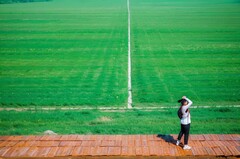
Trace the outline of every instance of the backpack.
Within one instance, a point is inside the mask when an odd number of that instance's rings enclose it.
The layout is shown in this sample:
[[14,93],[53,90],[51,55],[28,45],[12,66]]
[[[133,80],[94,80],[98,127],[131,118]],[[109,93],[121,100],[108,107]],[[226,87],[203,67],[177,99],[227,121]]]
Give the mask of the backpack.
[[[178,114],[179,119],[182,119],[182,114],[183,116],[182,111],[182,105],[178,110],[177,114]],[[188,110],[187,108],[186,112],[190,111]]]
[[177,112],[179,119],[182,119],[182,114],[183,116],[182,111],[182,105],[178,110]]

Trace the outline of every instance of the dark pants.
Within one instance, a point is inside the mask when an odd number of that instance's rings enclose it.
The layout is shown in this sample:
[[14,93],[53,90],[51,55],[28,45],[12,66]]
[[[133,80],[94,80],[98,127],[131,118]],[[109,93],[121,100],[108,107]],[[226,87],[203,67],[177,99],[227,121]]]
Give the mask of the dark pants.
[[181,123],[181,130],[178,136],[178,140],[182,140],[181,139],[184,133],[184,145],[188,145],[188,141],[190,128],[190,124],[186,125],[182,125]]

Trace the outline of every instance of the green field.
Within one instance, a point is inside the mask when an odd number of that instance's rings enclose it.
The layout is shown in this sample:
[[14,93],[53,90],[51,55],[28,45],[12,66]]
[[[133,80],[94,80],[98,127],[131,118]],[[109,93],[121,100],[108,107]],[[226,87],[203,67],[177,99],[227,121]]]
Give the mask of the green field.
[[182,1],[168,0],[132,0],[132,39],[133,51],[132,55],[133,75],[133,97],[134,105],[143,106],[173,105],[178,98],[185,94],[193,100],[195,105],[207,105],[211,106],[218,105],[239,105],[240,101],[240,29],[240,5],[239,1],[224,0],[204,0],[198,1],[186,0]]
[[46,106],[59,106],[78,105],[83,106],[87,105],[94,106],[124,106],[127,101],[127,51],[127,18],[126,5],[125,1],[121,0],[116,1],[108,0],[94,1],[96,0],[64,0],[66,1],[57,0],[52,2],[15,4],[0,5],[0,67],[1,71],[0,78],[0,102],[2,106],[27,106],[31,105]]
[[[153,111],[127,110],[123,111],[108,111],[90,110],[70,111],[72,110],[64,111],[59,110],[53,111],[43,111],[39,110],[18,112],[14,111],[0,111],[0,135],[43,135],[43,132],[47,130],[52,130],[59,134],[179,134],[180,126],[179,120],[176,114],[177,109],[165,109],[160,111],[157,110]],[[191,128],[191,134],[240,134],[240,108],[213,108],[211,109],[192,109],[191,112],[192,119]]]
[[[195,106],[213,106],[212,109],[192,109],[192,122],[191,133],[240,133],[240,107],[227,107],[240,105],[240,2],[236,0],[203,0],[199,1],[187,0],[130,0],[131,12],[132,80],[133,106],[147,109],[142,111],[135,109],[131,110],[121,109],[127,106],[128,90],[127,76],[128,66],[128,16],[126,0],[54,0],[47,2],[0,4],[0,108],[17,107],[30,107],[36,109],[31,111],[0,111],[0,135],[25,135],[32,134],[41,135],[44,131],[49,129],[61,134],[176,134],[179,130],[179,120],[176,113],[177,108],[148,110],[148,107],[173,106],[177,105],[176,101],[184,95],[193,100]],[[43,106],[50,107],[59,106],[79,108],[87,106],[91,108],[103,107],[114,107],[118,110],[92,110],[42,111]],[[227,106],[218,109],[214,106]]]
[[[127,10],[126,0],[57,0],[49,2],[6,4],[0,5],[0,107],[30,106],[126,106],[127,100]],[[236,0],[205,0],[199,1],[185,0],[180,2],[176,0],[131,0],[131,33],[132,55],[132,72],[133,102],[134,106],[146,107],[151,106],[171,106],[176,105],[176,100],[183,95],[187,95],[193,100],[195,105],[240,105],[240,99],[240,15],[240,3]]]

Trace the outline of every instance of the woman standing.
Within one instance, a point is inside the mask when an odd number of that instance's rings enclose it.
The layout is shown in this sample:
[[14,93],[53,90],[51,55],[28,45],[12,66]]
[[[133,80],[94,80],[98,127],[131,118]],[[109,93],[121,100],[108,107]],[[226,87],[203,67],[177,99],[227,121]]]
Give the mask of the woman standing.
[[182,113],[181,124],[181,130],[178,136],[178,139],[176,145],[179,145],[180,143],[180,141],[184,133],[184,145],[183,149],[186,150],[192,149],[191,148],[188,144],[189,133],[190,129],[190,124],[191,122],[190,117],[190,113],[189,108],[192,104],[192,101],[185,96],[183,96],[181,100],[177,101],[182,104],[180,108]]

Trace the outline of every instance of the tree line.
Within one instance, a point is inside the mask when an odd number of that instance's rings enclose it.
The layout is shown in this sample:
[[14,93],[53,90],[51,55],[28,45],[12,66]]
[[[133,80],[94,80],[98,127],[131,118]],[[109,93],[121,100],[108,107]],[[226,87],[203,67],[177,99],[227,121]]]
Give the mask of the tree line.
[[21,3],[34,2],[42,2],[53,1],[51,0],[0,0],[0,4],[4,4],[15,3]]

